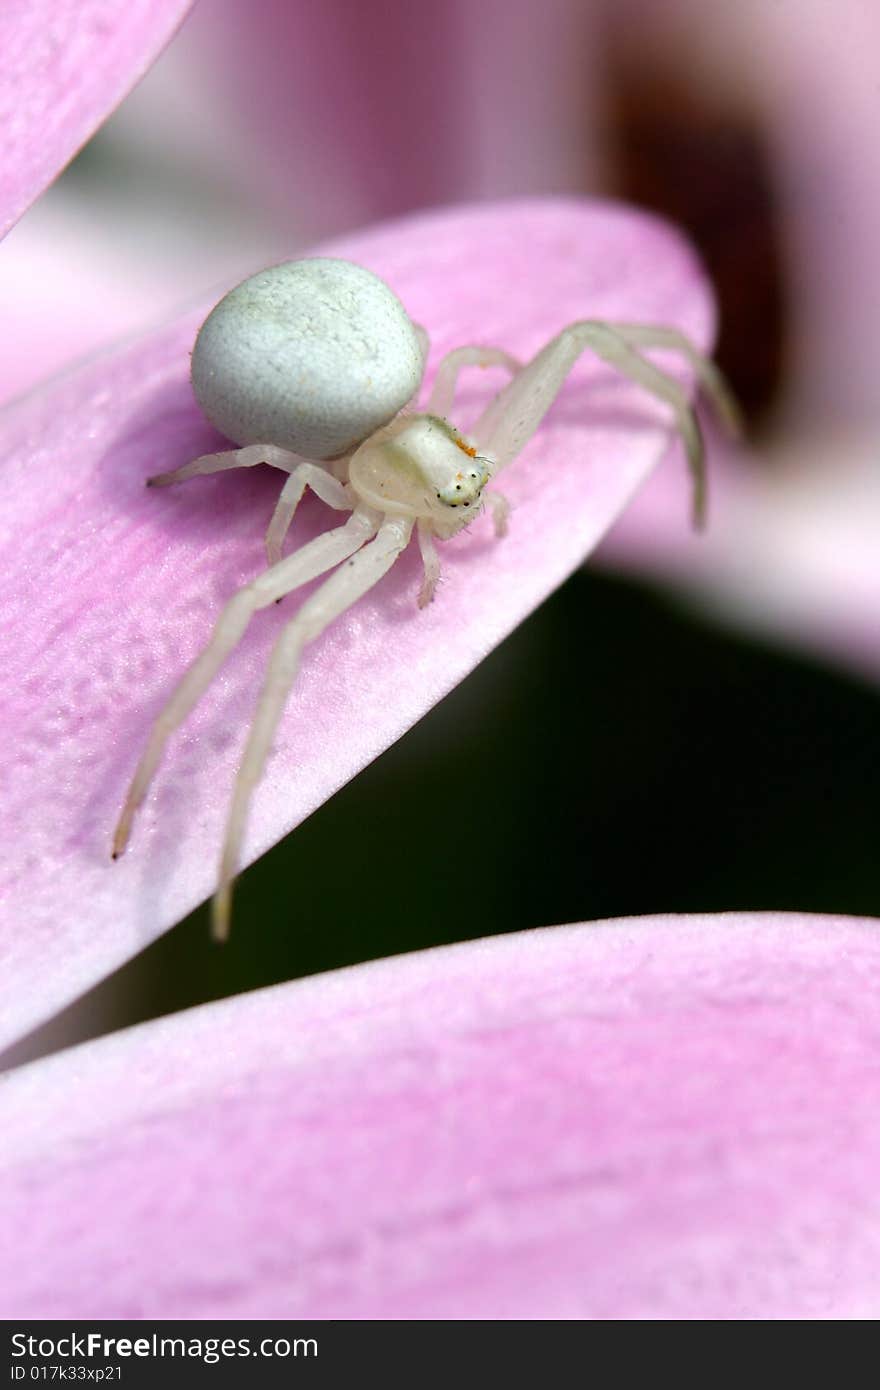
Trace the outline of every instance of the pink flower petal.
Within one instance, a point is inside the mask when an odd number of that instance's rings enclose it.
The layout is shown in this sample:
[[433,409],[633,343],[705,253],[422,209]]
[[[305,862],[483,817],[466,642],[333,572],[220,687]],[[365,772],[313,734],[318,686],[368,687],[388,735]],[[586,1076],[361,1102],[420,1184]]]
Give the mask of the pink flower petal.
[[[257,18],[250,0],[214,0],[210,8],[198,7],[182,38],[176,82],[195,79],[210,116],[210,130],[223,136],[207,153],[214,163],[225,156],[232,176],[260,205],[280,211],[312,237],[381,217],[449,201],[595,188],[600,176],[593,105],[600,105],[601,47],[594,32],[602,23],[594,8],[572,0],[545,6],[536,25],[532,0],[482,0],[479,5],[414,5],[408,0],[385,0],[381,7],[354,6],[335,0],[320,5],[262,0]],[[197,126],[180,132],[189,148],[205,138]],[[468,92],[466,102],[451,100],[452,91]],[[367,52],[381,53],[381,62],[363,61]],[[226,99],[233,86],[239,100]]]
[[[143,479],[213,448],[216,437],[199,416],[187,379],[188,354],[203,308],[158,335],[87,367],[6,413],[2,451],[6,464],[4,571],[10,578],[0,596],[0,655],[8,693],[3,710],[7,770],[0,820],[6,917],[0,964],[3,1039],[13,1039],[136,952],[210,893],[231,781],[269,643],[296,606],[293,599],[258,621],[170,751],[123,860],[111,865],[108,852],[114,821],[147,729],[188,661],[204,644],[223,600],[263,567],[262,538],[280,484],[269,470],[197,480],[171,492],[147,491]],[[245,863],[262,853],[409,728],[583,560],[670,443],[665,409],[594,362],[582,362],[537,436],[504,479],[514,509],[509,538],[496,543],[487,518],[442,548],[445,580],[431,609],[416,611],[420,564],[414,546],[377,590],[310,648],[271,762],[255,800]],[[433,336],[432,364],[447,349],[470,341],[499,343],[518,354],[530,354],[569,320],[590,315],[676,324],[707,345],[713,317],[708,288],[687,246],[665,225],[614,205],[551,201],[456,210],[391,225],[330,247],[379,271]],[[293,544],[339,520],[310,498],[294,528]],[[471,373],[463,408],[467,416],[501,384],[497,372]],[[681,506],[688,511],[688,485],[681,466]]]
[[4,1148],[0,1222],[15,1257],[2,1292],[6,1317],[76,1318],[859,1318],[880,1314],[880,1058],[876,1018],[880,975],[880,923],[843,918],[734,914],[647,918],[528,932],[383,961],[206,1006],[75,1049],[8,1076],[0,1103]]
[[4,133],[4,149],[0,180],[0,236],[6,231],[45,188],[141,76],[165,44],[189,8],[192,0],[127,0],[123,6],[116,0],[11,0],[0,17],[0,51],[3,55],[4,80],[0,88],[0,126]]
[[[187,257],[178,245],[162,272],[135,248],[118,240],[112,227],[95,224],[95,210],[54,195],[54,189],[7,236],[0,251],[0,302],[3,306],[4,334],[0,342],[0,407],[27,391],[36,388],[79,357],[116,347],[121,338],[144,332],[165,321],[191,293],[192,265],[188,279],[184,267]],[[223,270],[228,273],[229,253]],[[215,266],[214,283],[220,276]]]
[[712,441],[712,499],[710,525],[696,545],[681,515],[679,478],[666,464],[656,472],[602,542],[595,556],[595,563],[649,577],[679,591],[687,600],[733,626],[748,629],[876,681],[880,676],[880,559],[876,521],[880,508],[876,439],[842,432],[800,439],[750,458],[723,441]]

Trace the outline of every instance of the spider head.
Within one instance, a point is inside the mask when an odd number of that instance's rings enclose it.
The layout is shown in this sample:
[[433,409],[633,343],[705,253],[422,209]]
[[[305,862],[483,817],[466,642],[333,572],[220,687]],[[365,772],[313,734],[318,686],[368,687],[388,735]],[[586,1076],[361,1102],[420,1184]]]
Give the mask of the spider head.
[[368,440],[351,460],[350,477],[353,485],[363,500],[379,509],[429,520],[437,536],[446,538],[463,529],[482,508],[482,490],[493,472],[492,460],[484,456],[445,420],[435,416],[419,415],[399,418],[386,430]]

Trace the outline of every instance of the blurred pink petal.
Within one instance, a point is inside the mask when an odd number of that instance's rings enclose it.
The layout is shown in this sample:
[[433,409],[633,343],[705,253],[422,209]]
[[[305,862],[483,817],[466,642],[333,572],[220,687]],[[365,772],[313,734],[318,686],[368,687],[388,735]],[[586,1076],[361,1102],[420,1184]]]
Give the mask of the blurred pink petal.
[[0,1221],[15,1259],[2,1290],[5,1317],[108,1318],[401,1318],[852,1319],[880,1314],[880,1041],[876,1022],[880,972],[880,923],[847,918],[733,914],[645,918],[524,933],[399,957],[202,1007],[74,1049],[7,1076],[0,1104],[4,1149]]
[[786,290],[791,322],[782,424],[841,423],[876,427],[878,420],[877,361],[880,345],[876,263],[880,224],[880,165],[866,154],[880,125],[880,85],[877,80],[877,54],[880,49],[880,6],[855,0],[833,5],[821,0],[742,0],[734,6],[713,6],[709,23],[702,0],[669,0],[660,7],[641,0],[602,0],[603,7],[633,49],[639,49],[648,64],[663,71],[670,57],[696,93],[701,89],[754,123],[771,159],[785,255]]
[[481,0],[480,5],[442,4],[413,5],[410,0],[383,0],[382,6],[358,6],[339,0],[317,5],[296,0],[214,0],[210,6],[197,6],[163,68],[173,111],[159,109],[157,76],[122,117],[131,133],[131,117],[147,120],[153,131],[166,131],[183,101],[195,103],[210,119],[190,120],[170,133],[174,145],[200,154],[218,171],[224,160],[229,178],[252,202],[310,239],[378,218],[455,200],[581,190],[596,186],[595,122],[590,119],[599,84],[595,79],[594,8],[569,0],[544,0],[538,26],[533,0]]
[[[259,620],[173,746],[122,861],[108,859],[113,823],[147,729],[188,661],[204,644],[223,599],[263,567],[262,538],[278,489],[277,475],[263,471],[201,479],[166,494],[145,490],[144,478],[209,450],[216,440],[193,403],[186,368],[201,308],[160,334],[79,371],[5,414],[2,453],[7,466],[3,571],[13,578],[0,597],[0,654],[8,692],[3,713],[8,766],[0,820],[6,928],[2,948],[2,1039],[12,1040],[146,945],[211,892],[231,779],[269,645],[295,600]],[[244,863],[266,850],[420,718],[583,560],[670,443],[664,408],[593,362],[580,363],[549,419],[504,481],[514,509],[510,537],[497,544],[487,518],[442,548],[445,580],[431,609],[416,611],[420,563],[413,547],[378,589],[309,650],[274,756],[256,798]],[[433,336],[433,357],[467,341],[494,342],[528,355],[570,319],[593,316],[674,323],[707,345],[713,320],[709,290],[686,244],[667,226],[621,207],[559,200],[450,211],[364,233],[329,248],[378,270]],[[336,522],[313,498],[296,521],[293,543]],[[470,411],[499,386],[496,372],[471,374]],[[688,485],[681,466],[681,507],[688,510]]]
[[[290,254],[289,241],[280,251],[264,238],[244,233],[229,218],[205,240],[205,217],[186,222],[181,199],[175,207],[176,228],[172,239],[163,233],[169,214],[167,204],[136,206],[128,185],[121,186],[115,199],[99,201],[70,192],[64,177],[6,236],[0,254],[0,293],[5,333],[0,342],[0,408],[90,353],[118,348],[123,337],[143,336],[218,285],[245,278],[256,264],[269,264]],[[191,191],[189,212],[199,193]]]
[[723,441],[711,441],[711,524],[696,546],[681,513],[679,479],[667,463],[655,473],[600,544],[594,560],[613,569],[653,579],[678,592],[687,602],[736,627],[768,636],[777,642],[876,681],[880,678],[880,552],[877,519],[880,514],[880,486],[876,442],[841,430],[838,434],[796,439],[750,458]]
[[124,7],[114,0],[6,0],[0,20],[0,52],[3,56],[3,81],[0,85],[0,126],[4,134],[4,152],[0,180],[0,235],[4,234],[27,207],[40,194],[147,69],[189,9],[191,0],[126,0]]
[[116,239],[113,228],[94,221],[94,209],[58,196],[52,189],[8,235],[0,251],[0,300],[3,306],[4,334],[0,342],[0,406],[44,383],[47,378],[87,354],[116,345],[121,337],[144,331],[167,319],[191,295],[193,267],[189,266],[189,280],[180,246],[163,273],[143,255]]

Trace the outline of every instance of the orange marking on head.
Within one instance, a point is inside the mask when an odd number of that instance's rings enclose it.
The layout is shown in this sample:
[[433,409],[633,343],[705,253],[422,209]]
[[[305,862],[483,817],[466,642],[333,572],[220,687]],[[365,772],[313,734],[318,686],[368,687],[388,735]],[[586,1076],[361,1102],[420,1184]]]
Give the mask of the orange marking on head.
[[476,456],[476,448],[468,445],[462,440],[457,438],[454,441],[457,447],[468,456],[472,458]]

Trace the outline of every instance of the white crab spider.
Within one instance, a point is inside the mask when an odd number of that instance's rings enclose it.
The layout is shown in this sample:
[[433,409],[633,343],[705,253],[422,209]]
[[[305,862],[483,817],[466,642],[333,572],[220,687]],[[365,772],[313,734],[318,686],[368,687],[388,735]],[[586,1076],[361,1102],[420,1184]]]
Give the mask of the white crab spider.
[[[224,940],[229,930],[231,894],[251,796],[262,772],[305,646],[385,576],[416,531],[425,570],[418,606],[432,600],[441,569],[434,541],[448,539],[469,525],[487,503],[499,537],[506,528],[507,503],[486,485],[518,454],[537,429],[579,355],[588,349],[669,405],[686,450],[692,481],[694,524],[701,526],[706,508],[703,445],[696,416],[682,386],[643,355],[641,348],[671,349],[684,355],[729,427],[739,429],[738,411],[718,369],[677,330],[669,327],[584,321],[568,325],[523,366],[501,349],[466,345],[451,352],[441,362],[424,413],[399,413],[419,388],[428,336],[410,322],[398,300],[376,276],[343,260],[313,259],[277,266],[250,278],[224,298],[202,326],[193,355],[193,383],[197,397],[210,420],[243,448],[204,457],[149,481],[157,487],[198,475],[265,461],[289,473],[266,535],[270,567],[229,599],[205,648],[189,668],[157,719],[133,777],[114,836],[113,858],[124,851],[134,818],[158,767],[168,738],[189,714],[257,612],[329,570],[334,572],[285,625],[273,651],[231,798],[213,909],[213,935]],[[465,436],[449,421],[458,375],[468,365],[504,367],[512,376]],[[331,507],[352,513],[347,521],[281,559],[282,542],[306,485]]]

